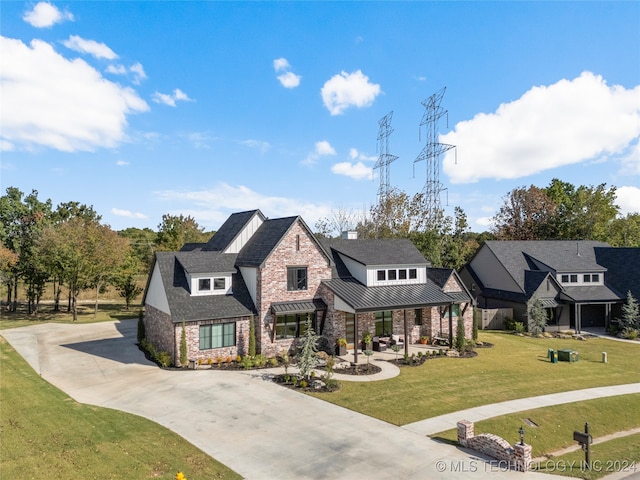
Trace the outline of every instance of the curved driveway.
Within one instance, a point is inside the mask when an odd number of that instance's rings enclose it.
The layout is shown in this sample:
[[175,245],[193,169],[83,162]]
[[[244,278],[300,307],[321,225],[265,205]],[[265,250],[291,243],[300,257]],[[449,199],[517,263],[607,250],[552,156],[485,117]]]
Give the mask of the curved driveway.
[[[1,334],[43,377],[79,402],[117,409],[143,416],[174,431],[202,450],[248,479],[317,479],[346,477],[418,479],[485,478],[513,478],[514,474],[450,445],[438,443],[425,436],[290,390],[272,383],[256,372],[232,372],[204,370],[188,371],[165,371],[146,360],[136,345],[136,319],[127,321],[89,324],[47,324],[4,330]],[[530,473],[537,478],[560,478]]]

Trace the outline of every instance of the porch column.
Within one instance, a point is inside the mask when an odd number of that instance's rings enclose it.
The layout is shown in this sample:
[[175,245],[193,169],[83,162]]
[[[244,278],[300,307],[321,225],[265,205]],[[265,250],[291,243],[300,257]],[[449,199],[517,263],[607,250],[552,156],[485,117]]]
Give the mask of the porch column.
[[[358,314],[356,311],[354,314],[354,364],[355,362],[357,365],[358,360],[358,341],[359,343],[358,337],[359,339],[358,330]],[[346,330],[346,326],[345,324],[345,328]]]
[[408,356],[409,352],[408,338],[407,334],[408,326],[407,322],[406,309],[403,309],[404,330],[404,337],[405,355]]
[[611,303],[606,303],[605,306],[605,327],[606,331],[609,328],[611,320]]
[[452,311],[452,303],[449,307],[448,317],[449,321],[449,347],[453,349],[453,334],[452,329],[453,331]]

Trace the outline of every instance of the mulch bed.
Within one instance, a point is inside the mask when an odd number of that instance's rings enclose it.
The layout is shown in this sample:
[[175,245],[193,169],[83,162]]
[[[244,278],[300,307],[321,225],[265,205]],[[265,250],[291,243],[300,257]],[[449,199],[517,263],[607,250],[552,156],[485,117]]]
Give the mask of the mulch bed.
[[372,364],[361,364],[357,366],[353,365],[342,367],[334,368],[334,373],[338,374],[351,375],[357,375],[355,376],[364,375],[372,375],[378,373],[382,370],[379,366]]

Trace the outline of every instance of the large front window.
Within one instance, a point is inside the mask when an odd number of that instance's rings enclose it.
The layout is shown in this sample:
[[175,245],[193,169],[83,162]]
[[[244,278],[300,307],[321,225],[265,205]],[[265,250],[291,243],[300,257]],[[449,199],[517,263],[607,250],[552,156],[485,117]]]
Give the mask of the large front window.
[[296,338],[306,335],[307,315],[310,315],[312,327],[316,332],[316,318],[315,313],[309,313],[278,315],[276,318],[276,339]]
[[236,346],[236,325],[234,321],[233,323],[228,323],[208,325],[200,325],[200,344],[199,348],[202,350],[216,348]]
[[303,290],[307,290],[307,267],[287,267],[287,290],[290,291]]
[[392,311],[379,311],[375,313],[375,336],[391,336],[392,332]]

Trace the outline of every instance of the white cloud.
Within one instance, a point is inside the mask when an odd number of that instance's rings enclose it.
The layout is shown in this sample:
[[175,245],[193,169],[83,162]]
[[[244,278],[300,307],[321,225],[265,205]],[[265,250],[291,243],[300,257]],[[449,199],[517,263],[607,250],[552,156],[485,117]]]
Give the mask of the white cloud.
[[458,123],[453,131],[440,137],[440,142],[457,146],[457,166],[454,150],[447,151],[443,163],[443,169],[453,183],[464,183],[475,182],[483,178],[502,179],[519,178],[562,166],[600,159],[613,155],[623,153],[640,134],[640,85],[630,90],[620,86],[608,86],[602,78],[587,71],[573,80],[562,80],[550,86],[533,87],[519,99],[507,104],[502,104],[495,113],[477,115],[471,120]]
[[141,81],[147,78],[147,76],[142,65],[138,62],[128,68],[123,65],[119,64],[111,64],[104,70],[108,73],[119,75],[126,75],[129,73],[133,73],[133,84],[139,85]]
[[287,72],[282,74],[277,77],[281,84],[286,88],[295,88],[299,86],[301,78],[302,77],[291,72]]
[[240,142],[242,145],[259,150],[262,154],[266,153],[271,147],[271,146],[268,142],[264,141],[257,140],[251,139],[247,139],[249,140],[244,140]]
[[164,94],[156,91],[152,96],[152,100],[157,103],[175,107],[177,101],[193,101],[184,92],[179,89],[175,89],[172,94]]
[[124,210],[115,208],[111,208],[111,212],[113,215],[122,217],[138,219],[144,219],[148,218],[146,214],[136,212],[132,212],[128,210]]
[[620,208],[620,214],[624,216],[629,213],[640,213],[640,188],[633,186],[623,186],[616,189],[616,203]]
[[161,200],[176,205],[174,214],[192,215],[200,225],[208,229],[217,229],[231,213],[259,208],[267,217],[272,218],[301,215],[309,227],[313,227],[316,221],[329,215],[331,211],[330,205],[310,203],[304,198],[293,198],[270,196],[262,194],[242,185],[232,186],[225,183],[219,183],[214,188],[197,191],[176,191],[168,190],[154,193]]
[[39,28],[49,27],[57,23],[60,23],[66,20],[73,21],[74,19],[73,15],[69,12],[62,12],[55,6],[48,2],[38,2],[32,10],[25,12],[22,19],[34,27]]
[[331,115],[340,115],[348,108],[353,106],[360,108],[370,106],[381,91],[379,84],[370,83],[369,78],[359,70],[349,74],[343,71],[339,74],[335,75],[324,84],[321,90],[322,99],[326,108],[330,111]]
[[344,175],[352,178],[356,180],[369,179],[373,178],[373,169],[369,167],[360,161],[355,163],[347,162],[343,162],[335,164],[331,167],[331,171],[336,174],[340,175]]
[[375,156],[368,156],[354,148],[350,148],[349,152],[349,156],[352,160],[369,161],[375,161],[379,158]]
[[627,154],[621,157],[621,166],[619,174],[624,176],[635,175],[640,175],[640,140],[630,147],[630,148]]
[[118,160],[116,163],[117,166],[125,166],[129,165],[129,162],[122,160]]
[[2,86],[3,100],[0,130],[3,140],[24,149],[42,146],[63,151],[92,150],[99,147],[113,147],[124,141],[127,115],[146,111],[150,108],[134,90],[109,81],[82,59],[69,60],[56,52],[51,45],[40,40],[33,40],[30,45],[25,45],[22,41],[0,36],[0,48],[3,53],[0,75]]
[[277,72],[281,71],[288,70],[290,66],[289,62],[284,58],[278,58],[273,61],[273,66],[275,71]]
[[63,41],[62,44],[66,47],[77,52],[89,54],[97,58],[102,58],[110,60],[118,59],[118,55],[105,44],[97,42],[93,40],[87,40],[75,35],[71,35],[68,40]]
[[204,132],[192,132],[185,135],[188,141],[191,142],[195,149],[210,149],[210,142],[215,139],[208,133]]
[[315,147],[313,152],[309,153],[307,157],[302,162],[302,164],[307,165],[311,165],[316,163],[321,156],[337,155],[335,150],[328,141],[324,140],[315,143]]

